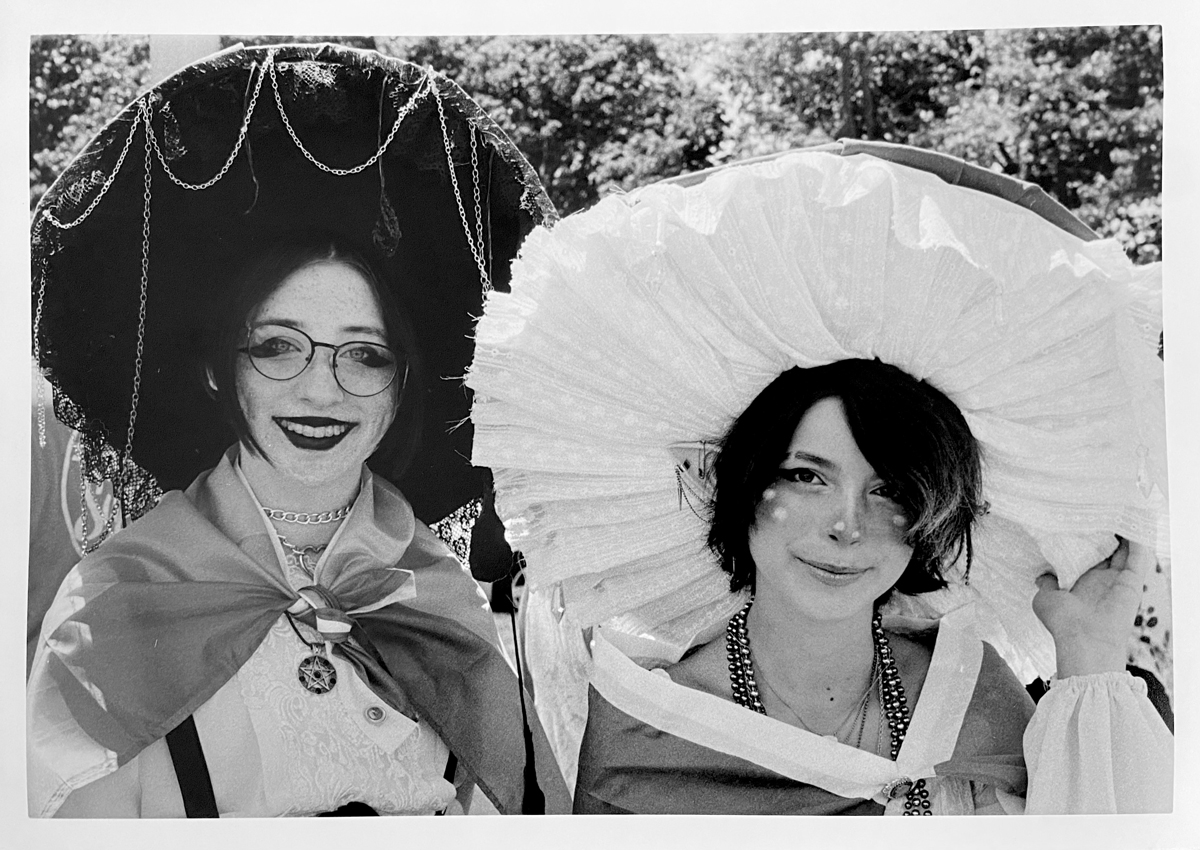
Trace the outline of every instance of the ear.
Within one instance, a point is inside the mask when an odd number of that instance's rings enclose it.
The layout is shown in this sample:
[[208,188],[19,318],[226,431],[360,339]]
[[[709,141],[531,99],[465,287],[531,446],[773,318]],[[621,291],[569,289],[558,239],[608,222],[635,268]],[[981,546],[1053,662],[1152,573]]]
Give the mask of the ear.
[[697,499],[703,504],[707,504],[712,498],[715,475],[712,467],[716,456],[716,443],[711,441],[675,443],[668,448],[676,461],[675,470],[681,505],[685,499],[691,505],[691,496]]

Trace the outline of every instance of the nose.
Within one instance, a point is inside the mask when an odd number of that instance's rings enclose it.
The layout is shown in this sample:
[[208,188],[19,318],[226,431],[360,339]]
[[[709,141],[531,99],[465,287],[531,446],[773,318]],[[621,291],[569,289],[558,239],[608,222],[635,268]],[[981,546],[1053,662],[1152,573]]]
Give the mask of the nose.
[[334,373],[334,350],[323,351],[315,347],[311,360],[298,377],[300,394],[304,398],[319,404],[330,404],[341,400],[343,393]]
[[849,500],[831,519],[828,532],[829,538],[840,545],[851,545],[856,544],[862,539],[864,508],[857,500]]

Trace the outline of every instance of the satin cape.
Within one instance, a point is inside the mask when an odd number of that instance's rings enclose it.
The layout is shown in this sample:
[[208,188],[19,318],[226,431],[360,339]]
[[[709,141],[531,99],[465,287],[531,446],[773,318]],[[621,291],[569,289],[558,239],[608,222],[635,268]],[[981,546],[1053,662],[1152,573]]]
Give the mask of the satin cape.
[[[282,575],[271,530],[232,462],[233,449],[216,468],[199,476],[188,490],[168,493],[156,508],[80,562],[66,578],[47,615],[28,689],[29,802],[31,816],[51,816],[70,791],[116,770],[188,717],[240,669],[284,611],[305,607]],[[324,614],[352,622],[351,638],[333,649],[349,659],[378,696],[398,711],[426,719],[501,813],[520,813],[524,794],[525,750],[518,680],[499,646],[495,624],[481,589],[429,528],[414,519],[410,505],[396,489],[364,468],[361,494],[324,558],[318,591],[332,611]],[[567,811],[569,797],[533,711],[528,711],[547,812]],[[302,617],[315,620],[311,607]]]
[[[645,671],[599,637],[593,642],[596,670],[589,692],[588,719],[580,754],[573,811],[586,814],[699,814],[882,815],[887,799],[881,793],[887,782],[900,777],[952,777],[989,785],[1010,794],[1024,795],[1027,777],[1022,748],[1023,733],[1033,713],[1034,703],[993,648],[951,628],[941,641],[936,627],[909,634],[931,646],[937,645],[906,742],[896,762],[838,744],[752,712],[726,700],[672,683],[661,671]],[[958,721],[958,735],[947,740]]]

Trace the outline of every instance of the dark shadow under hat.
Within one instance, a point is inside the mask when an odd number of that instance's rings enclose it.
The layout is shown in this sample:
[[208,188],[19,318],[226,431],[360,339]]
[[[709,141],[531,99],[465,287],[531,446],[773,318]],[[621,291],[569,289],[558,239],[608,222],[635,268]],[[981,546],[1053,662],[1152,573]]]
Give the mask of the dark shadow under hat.
[[461,381],[473,354],[473,331],[487,288],[508,289],[509,265],[526,233],[556,215],[532,168],[498,126],[453,82],[431,71],[375,53],[324,44],[230,49],[188,67],[140,97],[100,132],[42,198],[32,220],[35,355],[54,387],[58,417],[84,434],[85,465],[93,478],[121,479],[127,518],[148,510],[161,490],[185,487],[236,439],[195,376],[192,353],[199,317],[223,299],[230,258],[244,255],[254,245],[291,231],[324,231],[368,248],[414,329],[425,372],[421,440],[413,462],[375,469],[398,485],[425,522],[440,519],[490,488],[489,471],[471,467],[470,392]]

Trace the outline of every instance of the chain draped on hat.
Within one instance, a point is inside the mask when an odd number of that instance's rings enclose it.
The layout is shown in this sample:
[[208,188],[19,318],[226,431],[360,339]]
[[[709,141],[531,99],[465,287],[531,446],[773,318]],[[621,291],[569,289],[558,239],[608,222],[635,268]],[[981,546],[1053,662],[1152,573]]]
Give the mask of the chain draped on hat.
[[[485,293],[508,285],[508,262],[531,227],[554,219],[554,211],[532,168],[499,127],[457,85],[434,71],[367,51],[324,45],[291,45],[262,48],[234,47],[187,68],[142,95],[96,136],[43,197],[32,218],[34,360],[53,385],[57,416],[82,433],[84,479],[112,479],[125,522],[135,519],[155,504],[163,489],[180,488],[217,461],[232,435],[185,367],[178,349],[204,303],[214,299],[220,286],[220,258],[271,233],[300,227],[346,233],[384,258],[394,291],[416,326],[423,357],[431,365],[420,459],[407,469],[378,470],[400,485],[424,521],[437,521],[489,489],[487,472],[469,467],[471,428],[451,428],[466,418],[471,395],[460,384],[471,354],[471,333]],[[39,433],[44,433],[45,399],[39,395]]]

